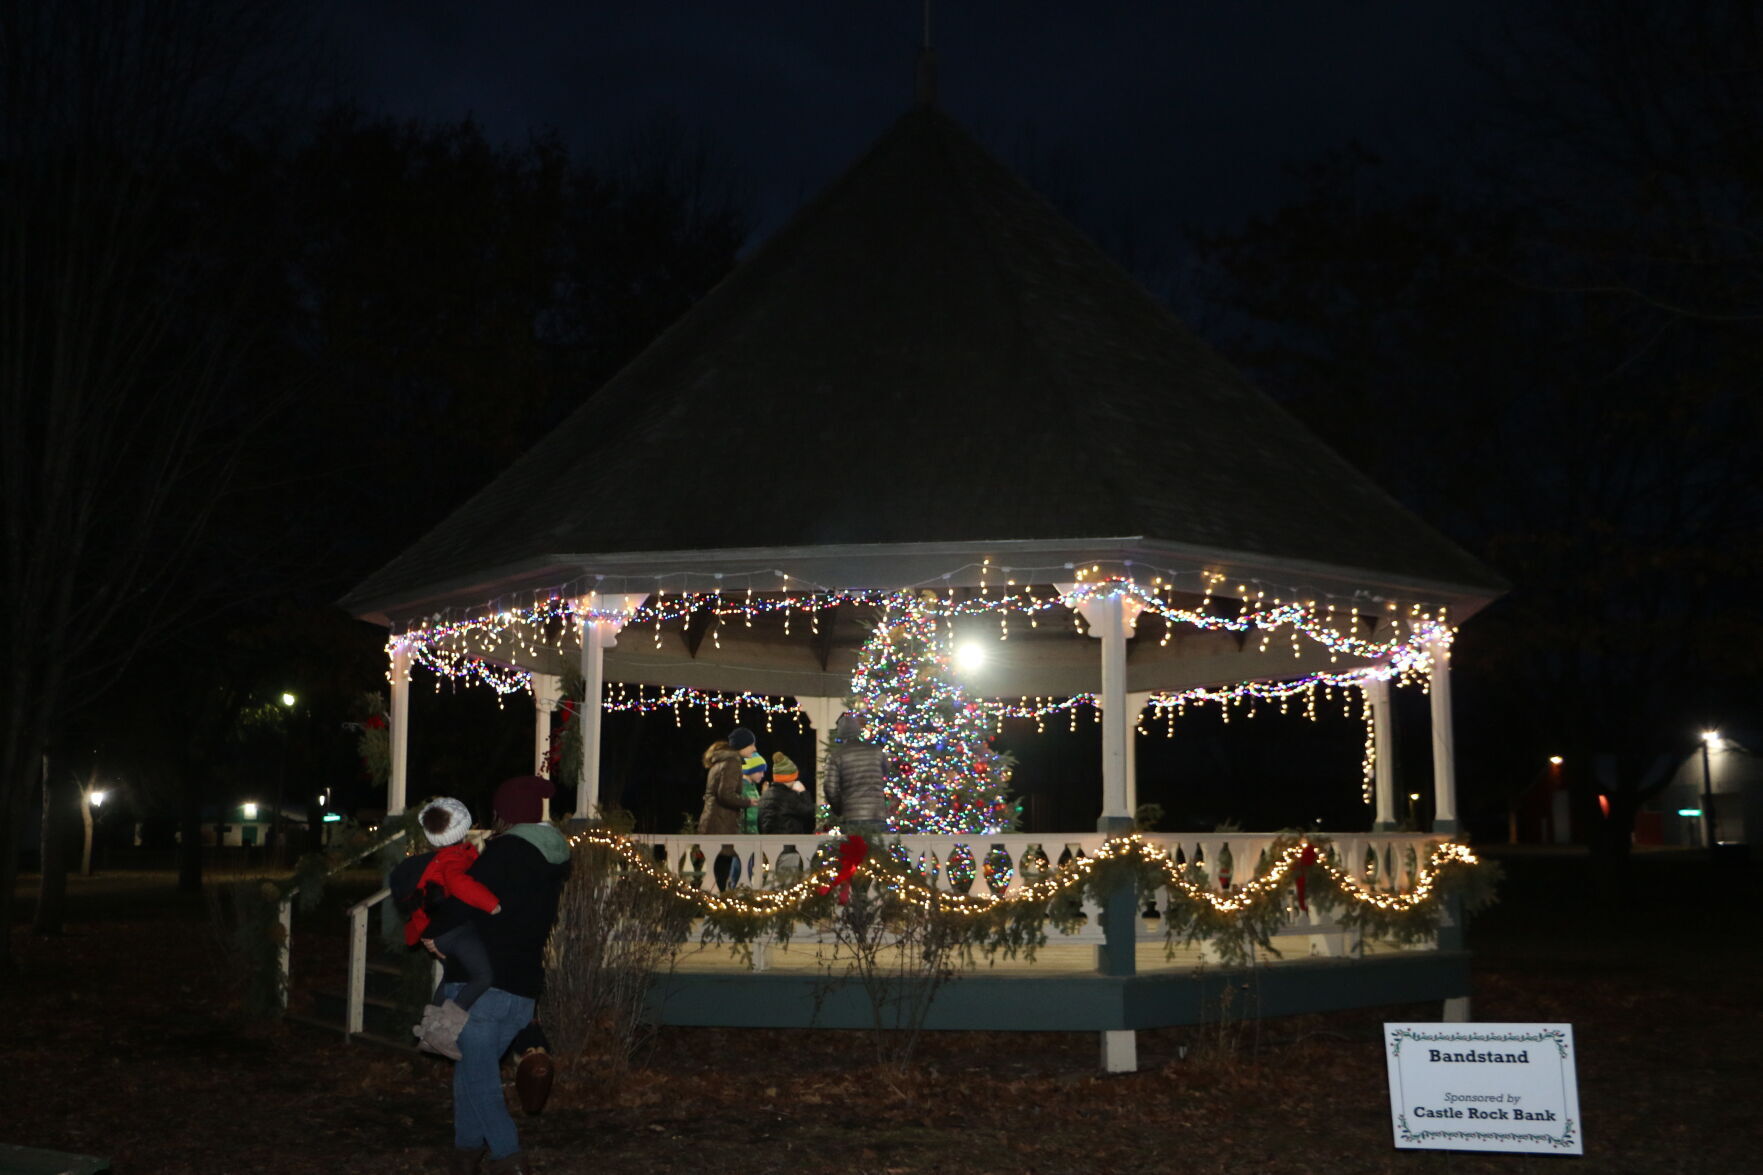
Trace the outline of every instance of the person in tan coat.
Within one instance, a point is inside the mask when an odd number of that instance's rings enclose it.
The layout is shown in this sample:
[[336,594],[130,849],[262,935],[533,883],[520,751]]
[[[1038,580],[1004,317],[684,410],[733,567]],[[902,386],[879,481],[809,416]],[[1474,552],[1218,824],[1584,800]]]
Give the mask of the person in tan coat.
[[698,823],[699,835],[737,835],[741,830],[741,817],[746,810],[756,806],[758,801],[743,795],[742,762],[757,741],[751,731],[737,727],[728,736],[713,743],[704,753],[702,760],[707,772],[703,806]]

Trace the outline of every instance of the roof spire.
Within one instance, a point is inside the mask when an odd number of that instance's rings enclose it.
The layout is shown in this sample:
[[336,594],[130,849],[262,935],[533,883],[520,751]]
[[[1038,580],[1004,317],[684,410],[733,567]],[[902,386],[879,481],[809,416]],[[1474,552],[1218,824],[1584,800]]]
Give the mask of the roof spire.
[[923,39],[916,63],[914,93],[915,105],[928,108],[936,105],[936,81],[935,56],[931,41],[931,0],[923,0]]

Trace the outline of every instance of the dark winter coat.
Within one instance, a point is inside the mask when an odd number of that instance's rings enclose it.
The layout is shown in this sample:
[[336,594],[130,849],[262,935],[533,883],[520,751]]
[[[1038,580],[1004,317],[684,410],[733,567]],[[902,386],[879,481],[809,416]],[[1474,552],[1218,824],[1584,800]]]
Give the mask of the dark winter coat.
[[718,741],[705,751],[703,761],[706,771],[706,785],[698,828],[699,835],[736,835],[741,833],[741,815],[752,805],[742,791],[741,753]]
[[[473,909],[471,917],[489,956],[494,987],[517,996],[538,999],[543,983],[543,952],[557,914],[558,898],[567,875],[570,851],[567,840],[550,824],[520,824],[490,839],[468,873],[500,899],[501,913],[492,915]],[[451,955],[444,963],[443,980],[464,982],[471,978]]]
[[758,811],[758,832],[765,834],[789,834],[806,835],[814,832],[814,802],[812,794],[805,790],[797,792],[789,784],[773,783],[762,795]]
[[830,754],[822,790],[825,801],[841,821],[883,821],[888,815],[885,788],[885,756],[880,748],[860,741],[861,721],[848,713],[839,719],[835,731],[838,742]]

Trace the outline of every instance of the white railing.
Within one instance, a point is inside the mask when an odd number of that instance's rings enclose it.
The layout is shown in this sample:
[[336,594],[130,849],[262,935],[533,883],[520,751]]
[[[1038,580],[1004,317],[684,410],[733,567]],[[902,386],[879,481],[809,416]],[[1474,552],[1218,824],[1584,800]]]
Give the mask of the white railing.
[[[1013,833],[985,836],[911,834],[897,838],[899,850],[937,889],[1009,896],[1076,856],[1093,856],[1107,838],[1103,833]],[[798,868],[810,867],[817,849],[831,854],[834,840],[820,835],[638,836],[632,839],[650,848],[656,866],[701,889],[772,888],[791,882]],[[1279,832],[1147,833],[1145,839],[1183,864],[1200,867],[1207,886],[1221,893],[1245,883],[1267,869]],[[1433,845],[1447,838],[1429,833],[1387,833],[1325,834],[1336,866],[1380,892],[1401,892],[1411,888]],[[1294,911],[1285,933],[1319,936],[1338,933],[1338,928],[1312,905],[1308,912]],[[1098,906],[1085,897],[1081,927],[1060,937],[1066,943],[1102,942]],[[1163,940],[1162,929],[1149,918],[1141,919],[1140,940]],[[1312,941],[1312,953],[1342,954],[1343,942]],[[1154,896],[1159,912],[1168,908],[1166,888]],[[896,837],[886,841],[891,852]]]
[[[278,948],[279,1000],[282,1010],[286,1010],[291,977],[292,910],[294,901],[300,891],[299,887],[292,887],[283,895],[279,904],[278,917],[282,932]],[[340,861],[327,876],[333,876],[406,836],[404,830],[399,830],[355,854]],[[351,908],[351,919],[355,912]]]
[[[990,836],[937,836],[916,834],[886,839],[889,852],[897,838],[901,850],[937,888],[948,891],[967,877],[966,892],[1010,895],[1071,858],[1094,855],[1107,838],[1103,833],[1013,833]],[[647,848],[656,867],[704,890],[779,887],[792,881],[792,868],[811,869],[816,851],[836,852],[836,838],[816,835],[632,835],[632,841]],[[1221,892],[1249,881],[1264,868],[1276,841],[1291,834],[1239,832],[1145,834],[1145,840],[1186,864],[1202,867],[1207,885]],[[1326,834],[1337,867],[1383,893],[1409,890],[1432,848],[1446,837],[1419,833]],[[369,912],[391,894],[385,887],[351,907],[346,1035],[359,1034],[364,1028]],[[1354,953],[1359,946],[1312,903],[1307,913],[1292,909],[1282,935],[1308,938],[1306,954],[1337,957]],[[1064,945],[1103,944],[1099,905],[1084,897],[1084,919],[1074,932],[1051,931]],[[1138,940],[1162,942],[1164,935],[1160,923],[1139,919]],[[765,969],[765,944],[756,944],[751,964],[757,971]],[[719,887],[717,861],[726,845],[737,865],[724,865]],[[1167,889],[1154,895],[1160,912],[1168,908]],[[804,926],[801,938],[818,942],[818,931]],[[1228,883],[1222,866],[1229,859]],[[1202,957],[1214,957],[1202,946]]]

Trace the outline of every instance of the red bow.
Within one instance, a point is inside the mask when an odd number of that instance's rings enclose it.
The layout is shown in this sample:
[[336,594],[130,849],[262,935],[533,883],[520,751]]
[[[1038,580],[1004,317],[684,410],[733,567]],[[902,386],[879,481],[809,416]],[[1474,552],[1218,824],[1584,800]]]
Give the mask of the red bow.
[[1314,846],[1306,843],[1297,861],[1298,868],[1296,874],[1296,896],[1300,911],[1307,912],[1306,892],[1307,888],[1307,869],[1316,864],[1318,858]]
[[833,881],[827,885],[819,887],[818,892],[823,895],[837,887],[839,891],[838,903],[846,906],[849,902],[851,880],[859,866],[868,854],[868,847],[864,837],[854,834],[847,837],[841,842],[839,850],[839,869]]

